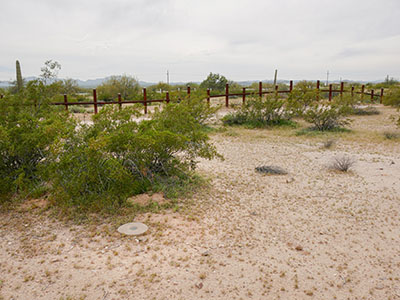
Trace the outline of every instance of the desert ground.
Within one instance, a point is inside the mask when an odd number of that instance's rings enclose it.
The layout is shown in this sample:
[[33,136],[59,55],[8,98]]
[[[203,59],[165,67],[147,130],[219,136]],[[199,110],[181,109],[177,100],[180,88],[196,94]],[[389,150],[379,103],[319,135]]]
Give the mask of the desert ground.
[[[209,183],[189,197],[178,200],[180,209],[142,213],[116,220],[112,218],[80,224],[55,218],[45,199],[28,200],[12,209],[2,211],[0,219],[0,299],[292,299],[400,299],[400,140],[385,138],[383,132],[399,132],[390,116],[395,114],[397,110],[377,105],[381,114],[372,116],[354,116],[349,132],[303,135],[296,135],[300,128],[250,129],[235,127],[217,129],[210,137],[225,160],[200,161],[197,170]],[[116,231],[120,224],[133,221],[144,223],[150,227],[147,233],[138,237],[122,235]],[[347,156],[355,162],[349,172],[339,172],[330,168],[334,158]],[[288,175],[266,175],[256,172],[254,168],[265,165],[279,166],[287,171]],[[327,148],[328,140],[332,140],[332,146]]]

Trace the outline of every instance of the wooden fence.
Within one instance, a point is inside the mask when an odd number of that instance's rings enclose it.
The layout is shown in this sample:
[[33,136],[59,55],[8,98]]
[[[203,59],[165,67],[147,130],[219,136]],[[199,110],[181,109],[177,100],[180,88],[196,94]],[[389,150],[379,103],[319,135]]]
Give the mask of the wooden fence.
[[[93,101],[68,102],[67,94],[64,94],[64,101],[52,103],[54,105],[63,105],[67,111],[70,105],[93,105],[95,114],[97,114],[99,105],[100,106],[111,104],[118,104],[120,108],[125,104],[132,104],[141,103],[144,107],[144,113],[147,114],[148,110],[148,105],[152,103],[159,103],[164,102],[168,103],[171,101],[169,92],[166,92],[165,99],[154,99],[152,100],[147,98],[147,92],[145,87],[143,90],[143,100],[123,100],[120,93],[117,101],[97,101],[97,93],[96,89],[93,89]],[[216,95],[211,95],[211,90],[207,89],[206,99],[209,104],[211,98],[225,98],[225,106],[229,108],[229,101],[230,97],[241,97],[244,104],[246,100],[246,96],[251,95],[256,95],[260,96],[268,94],[290,94],[293,90],[293,81],[291,81],[287,90],[280,90],[278,85],[275,86],[274,90],[267,90],[263,88],[262,82],[259,82],[258,87],[258,91],[249,91],[249,88],[243,87],[241,93],[229,93],[229,84],[226,84],[225,93]],[[316,83],[317,99],[318,101],[321,92],[328,93],[328,98],[331,102],[334,93],[338,93],[341,97],[345,92],[350,92],[352,96],[359,94],[362,101],[366,96],[370,96],[371,101],[373,102],[375,98],[379,97],[380,104],[382,103],[384,94],[384,89],[380,88],[380,93],[377,95],[373,89],[368,93],[365,89],[365,85],[362,85],[360,91],[355,91],[355,87],[351,86],[350,90],[344,90],[344,82],[340,82],[340,89],[333,89],[333,84],[329,84],[328,88],[322,89],[320,87],[320,83],[319,79]],[[191,92],[190,85],[187,88],[187,95],[190,96]],[[4,95],[0,95],[0,99],[2,99]]]

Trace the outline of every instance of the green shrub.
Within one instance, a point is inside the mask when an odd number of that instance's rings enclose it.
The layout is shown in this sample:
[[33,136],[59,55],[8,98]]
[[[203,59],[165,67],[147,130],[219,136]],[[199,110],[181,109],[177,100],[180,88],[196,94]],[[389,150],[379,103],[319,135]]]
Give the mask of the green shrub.
[[354,106],[352,109],[352,110],[351,114],[354,115],[364,116],[369,115],[376,115],[380,114],[380,113],[377,108],[373,107],[374,106],[370,106],[364,107],[366,108]]
[[68,119],[68,115],[57,108],[50,106],[43,102],[35,104],[20,95],[10,96],[0,101],[0,151],[1,155],[0,164],[0,194],[9,199],[10,194],[20,191],[27,191],[30,187],[40,184],[43,180],[39,171],[41,165],[47,163],[47,158],[49,154],[49,147],[57,140],[62,138],[68,131],[73,130],[73,123]]
[[89,210],[93,210],[97,211],[105,209],[111,210],[122,205],[125,200],[129,195],[142,192],[145,185],[140,182],[136,181],[133,177],[117,158],[105,154],[95,149],[95,141],[89,140],[84,142],[84,136],[79,137],[75,136],[64,145],[64,151],[58,155],[58,161],[54,160],[49,170],[49,179],[52,185],[53,199],[55,202],[64,206],[77,208],[81,211]]
[[92,210],[113,209],[120,207],[128,196],[140,193],[152,188],[160,188],[160,183],[167,182],[170,186],[173,181],[178,185],[190,176],[190,169],[196,167],[196,158],[200,157],[210,159],[218,155],[214,147],[210,144],[202,123],[210,116],[211,110],[205,103],[195,99],[188,99],[179,103],[171,103],[152,115],[150,119],[139,121],[141,106],[126,107],[120,110],[116,107],[109,106],[102,109],[99,114],[93,116],[93,125],[81,125],[80,129],[72,133],[52,147],[53,152],[52,165],[48,169],[48,177],[52,183],[55,194],[54,200],[63,205]]
[[79,106],[69,106],[69,111],[73,113],[85,113],[86,111],[87,110],[83,107]]
[[386,105],[398,107],[400,107],[400,86],[394,86],[387,90],[385,90],[385,94],[383,98],[383,104]]
[[288,124],[293,115],[293,111],[287,104],[287,100],[273,96],[269,96],[261,98],[257,96],[249,97],[249,98],[241,108],[233,113],[226,115],[223,119],[224,124],[229,125],[240,125],[244,124],[256,127],[260,127],[284,124]]
[[330,102],[316,102],[310,105],[303,113],[304,120],[314,125],[314,129],[321,131],[332,130],[349,124],[349,121],[346,117],[350,114],[352,110],[352,106],[346,101],[342,101],[341,97],[336,97]]

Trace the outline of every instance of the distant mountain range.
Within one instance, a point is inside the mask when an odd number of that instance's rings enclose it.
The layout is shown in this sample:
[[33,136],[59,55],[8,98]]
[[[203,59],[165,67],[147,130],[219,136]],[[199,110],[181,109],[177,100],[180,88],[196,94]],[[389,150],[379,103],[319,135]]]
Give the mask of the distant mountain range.
[[[111,77],[105,77],[101,78],[85,80],[76,79],[78,86],[86,88],[94,88],[100,85]],[[260,82],[257,80],[249,80],[245,81],[237,81],[237,83],[243,86],[249,86],[255,82]],[[372,83],[380,83],[384,80],[366,81],[361,81],[343,80],[344,82]],[[0,88],[8,87],[12,85],[12,81],[0,81]],[[151,82],[139,81],[140,86],[146,87],[157,84],[156,82]],[[285,80],[283,79],[276,82],[280,83],[289,84],[290,80]],[[171,85],[181,85],[186,84],[186,82],[172,82]],[[27,77],[23,80],[30,81],[36,79],[38,77]],[[262,80],[263,83],[273,83],[273,80]],[[341,81],[330,81],[330,83],[338,83]],[[302,80],[293,80],[296,83]],[[200,84],[200,82],[194,82],[192,83]],[[322,79],[321,82],[325,82]]]

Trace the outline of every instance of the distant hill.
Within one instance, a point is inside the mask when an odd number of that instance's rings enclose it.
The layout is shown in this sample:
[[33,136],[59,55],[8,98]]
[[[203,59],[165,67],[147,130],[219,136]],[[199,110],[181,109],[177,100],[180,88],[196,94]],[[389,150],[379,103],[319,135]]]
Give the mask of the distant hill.
[[[86,88],[95,88],[100,85],[111,77],[103,77],[105,78],[100,78],[84,80],[76,79],[78,86]],[[237,81],[238,84],[244,87],[246,86],[250,86],[252,83],[259,82],[259,80],[247,80],[245,81]],[[384,80],[367,81],[363,81],[343,80],[344,82],[351,83],[380,83]],[[4,88],[8,87],[12,85],[12,81],[0,81],[0,88]],[[151,82],[139,81],[140,86],[147,87],[158,83]],[[173,86],[176,85],[183,85],[188,82],[173,82],[169,84]],[[289,84],[290,80],[281,79],[276,82],[280,83]],[[36,77],[27,77],[23,79],[27,82],[38,78]],[[261,81],[264,83],[273,83],[273,80],[269,80],[266,79]],[[330,81],[330,83],[340,83],[340,81]],[[303,80],[292,80],[296,83]],[[192,83],[200,84],[200,82],[194,82]],[[321,82],[325,82],[322,79]]]

